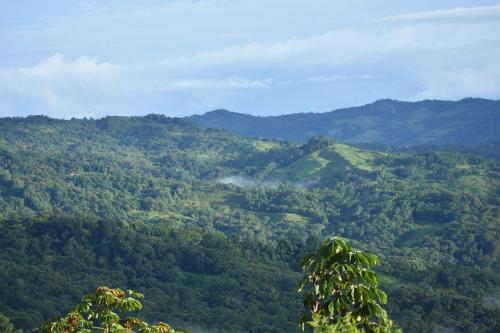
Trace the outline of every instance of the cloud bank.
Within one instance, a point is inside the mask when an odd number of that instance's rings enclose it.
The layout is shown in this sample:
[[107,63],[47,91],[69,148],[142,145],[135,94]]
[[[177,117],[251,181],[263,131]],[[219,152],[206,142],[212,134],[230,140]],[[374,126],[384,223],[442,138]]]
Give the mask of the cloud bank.
[[[13,69],[0,69],[0,95],[4,98],[19,99],[25,101],[24,106],[33,105],[37,109],[28,111],[44,113],[51,115],[61,115],[71,110],[71,114],[78,116],[100,107],[99,105],[106,97],[110,97],[120,80],[121,72],[120,66],[107,63],[99,63],[97,59],[84,56],[69,62],[60,54],[56,54],[32,66]],[[6,107],[4,99],[3,107]],[[17,107],[12,104],[12,108]]]
[[[114,30],[95,37],[96,53],[86,54],[61,42],[60,49],[68,48],[68,52],[54,52],[22,66],[0,66],[0,116],[40,114],[66,118],[87,116],[98,117],[110,114],[139,115],[153,112],[181,116],[221,108],[256,114],[276,114],[313,111],[325,111],[340,107],[366,103],[385,97],[408,100],[428,98],[455,99],[471,96],[498,99],[500,95],[500,5],[469,7],[456,7],[375,17],[357,24],[332,25],[323,22],[324,18],[312,11],[303,15],[317,15],[319,23],[311,21],[312,30],[299,33],[294,27],[299,24],[277,12],[276,22],[264,21],[271,13],[262,13],[263,22],[239,22],[244,12],[254,11],[251,5],[240,1],[224,3],[228,9],[224,19],[217,15],[222,2],[215,1],[173,2],[154,10],[116,11],[104,7],[86,9],[76,17],[74,26],[69,26],[69,18],[50,19],[44,29],[12,28],[0,38],[0,47],[6,36],[33,36],[50,31],[63,37],[65,27],[85,44],[84,32],[78,30],[79,25],[95,20],[95,26],[103,31],[111,17],[118,25],[128,21],[144,23],[144,32],[148,38],[139,35],[142,30]],[[164,22],[169,14],[175,24],[159,31],[166,34],[182,31],[193,38],[167,40],[154,29]],[[138,56],[105,52],[104,59],[99,53],[101,43],[111,43],[121,51],[127,47],[126,37],[133,41],[126,50]],[[140,46],[147,46],[145,42],[158,45],[158,55],[145,57]],[[263,34],[259,29],[272,23],[277,27]],[[207,32],[212,33],[210,43],[204,44]],[[290,5],[292,11],[300,9],[298,2]],[[289,30],[279,28],[280,22]],[[270,4],[283,3],[271,0]]]
[[468,7],[463,7],[415,13],[391,16],[383,18],[384,21],[401,22],[412,22],[454,20],[461,20],[468,19],[485,21],[490,20],[500,20],[500,5],[489,5],[491,6]]

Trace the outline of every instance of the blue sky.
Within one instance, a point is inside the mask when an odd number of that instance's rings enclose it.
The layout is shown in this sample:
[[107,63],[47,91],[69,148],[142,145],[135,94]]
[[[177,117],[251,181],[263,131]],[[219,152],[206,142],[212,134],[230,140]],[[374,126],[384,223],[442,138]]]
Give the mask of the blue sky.
[[260,0],[124,1],[17,0],[0,2],[0,116],[43,114],[60,118],[161,113],[171,116],[183,116],[219,108],[260,115],[272,115],[299,112],[321,112],[341,107],[364,104],[383,98],[409,100],[430,99],[460,99],[468,96],[500,99],[500,1],[428,0],[413,1],[389,0],[340,1],[332,0]]

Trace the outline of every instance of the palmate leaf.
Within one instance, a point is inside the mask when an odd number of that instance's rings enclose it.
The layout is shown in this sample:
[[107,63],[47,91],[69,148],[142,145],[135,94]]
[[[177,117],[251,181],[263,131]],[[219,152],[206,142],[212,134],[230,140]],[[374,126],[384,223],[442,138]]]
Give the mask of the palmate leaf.
[[136,311],[142,309],[142,304],[137,300],[131,297],[126,298],[118,300],[116,304],[116,307],[121,310],[126,311]]
[[135,298],[143,298],[144,296],[131,290],[124,291],[118,288],[114,289],[103,286],[98,288],[93,294],[88,295],[83,298],[81,303],[76,306],[74,310],[63,317],[45,323],[36,331],[42,333],[87,333],[96,332],[119,333],[141,332],[148,333],[174,333],[175,331],[168,324],[161,322],[151,325],[139,318],[131,317],[122,320],[118,312],[123,311],[128,312],[137,311],[142,309],[142,303]]
[[368,332],[372,333],[391,332],[392,326],[386,313],[378,303],[386,304],[387,300],[386,294],[378,288],[378,275],[370,269],[380,261],[376,255],[353,249],[347,241],[338,237],[330,237],[321,243],[320,247],[316,252],[304,258],[301,262],[305,275],[300,281],[298,290],[304,294],[304,304],[306,311],[301,322],[301,327],[308,326],[315,329],[315,333],[320,332],[328,327],[324,332],[343,332],[342,327],[346,327],[346,319],[348,324],[356,329],[351,332]]
[[387,296],[385,292],[377,288],[376,287],[375,291],[379,300],[381,304],[386,304],[387,302]]
[[119,322],[120,318],[117,314],[111,311],[110,311],[106,313],[103,313],[100,317],[103,323],[110,324],[114,324]]

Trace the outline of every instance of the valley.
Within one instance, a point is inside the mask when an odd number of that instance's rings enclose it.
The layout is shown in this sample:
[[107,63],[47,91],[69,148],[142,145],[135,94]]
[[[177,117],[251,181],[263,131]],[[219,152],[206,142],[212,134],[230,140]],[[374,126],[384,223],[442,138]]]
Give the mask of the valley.
[[304,255],[314,250],[323,238],[332,235],[345,237],[358,247],[381,255],[382,264],[378,271],[389,296],[388,313],[407,332],[454,330],[490,331],[500,310],[494,301],[500,294],[498,193],[500,167],[496,161],[478,155],[440,150],[394,152],[363,149],[337,142],[330,137],[314,137],[304,143],[242,137],[222,130],[204,129],[186,120],[156,115],[142,117],[108,117],[97,120],[86,119],[58,120],[45,117],[0,118],[0,247],[5,250],[0,255],[1,269],[0,313],[9,316],[17,326],[28,329],[55,315],[62,313],[82,295],[99,284],[111,284],[144,292],[149,302],[144,316],[152,320],[163,319],[187,331],[200,328],[216,332],[298,332],[297,320],[302,308],[296,286],[300,274],[298,262]]

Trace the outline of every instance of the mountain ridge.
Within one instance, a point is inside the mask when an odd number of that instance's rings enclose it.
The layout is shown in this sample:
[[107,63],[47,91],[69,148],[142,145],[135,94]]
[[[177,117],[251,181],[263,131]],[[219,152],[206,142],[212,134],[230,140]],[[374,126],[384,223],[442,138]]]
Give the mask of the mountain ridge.
[[345,143],[374,143],[398,146],[413,146],[429,144],[440,145],[465,144],[463,138],[467,138],[466,144],[484,144],[500,141],[500,101],[478,98],[465,98],[458,101],[430,100],[411,102],[383,99],[368,104],[319,113],[298,113],[275,116],[257,116],[220,109],[214,110],[201,115],[195,115],[186,118],[204,127],[225,129],[241,135],[303,142],[316,135],[327,135],[332,136]]
[[258,118],[273,118],[285,116],[298,115],[311,115],[309,114],[317,115],[326,114],[334,112],[338,112],[348,110],[359,108],[375,104],[387,102],[391,102],[403,104],[415,104],[428,102],[449,103],[453,103],[469,101],[486,102],[496,102],[500,101],[496,99],[483,98],[479,97],[466,97],[461,99],[455,100],[427,99],[420,100],[416,101],[407,101],[389,98],[384,98],[378,99],[372,102],[354,106],[342,107],[326,111],[317,111],[319,112],[311,111],[303,112],[285,113],[277,115],[254,115],[247,113],[229,110],[224,108],[219,108],[205,112],[201,114],[195,114],[186,118],[189,118],[197,116],[201,116],[213,113],[223,113],[245,115]]

